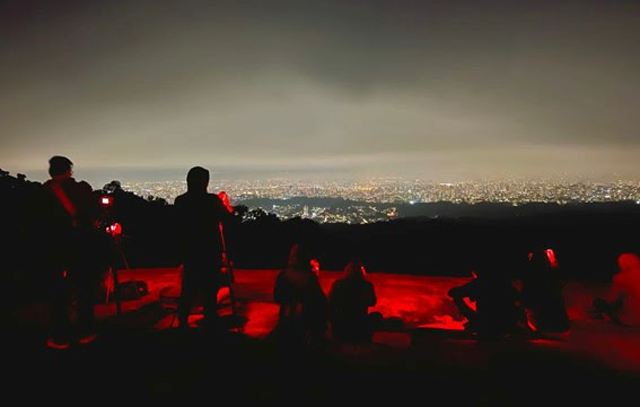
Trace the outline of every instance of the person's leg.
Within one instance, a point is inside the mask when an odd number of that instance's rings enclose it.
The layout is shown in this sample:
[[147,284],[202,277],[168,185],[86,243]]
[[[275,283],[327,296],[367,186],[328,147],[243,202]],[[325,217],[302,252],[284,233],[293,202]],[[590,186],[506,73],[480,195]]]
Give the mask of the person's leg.
[[181,292],[178,305],[178,315],[179,323],[181,328],[188,328],[188,317],[191,311],[192,304],[195,293],[197,281],[194,281],[194,270],[190,267],[185,266],[183,270],[181,288]]
[[366,316],[365,325],[366,335],[365,339],[367,343],[371,343],[373,338],[375,331],[379,329],[382,323],[383,317],[380,312],[371,312]]
[[615,302],[611,303],[601,298],[595,298],[593,301],[593,307],[596,311],[605,315],[612,321],[617,324],[624,325],[619,319],[618,315],[620,308],[620,304]]
[[96,338],[95,331],[95,312],[96,292],[98,283],[95,277],[96,272],[87,269],[78,271],[85,274],[77,276],[77,280],[78,318],[78,331],[80,343],[87,343],[92,341]]
[[203,294],[204,318],[207,325],[213,326],[219,323],[217,296],[221,284],[219,271],[221,266],[215,264],[212,269],[203,270],[201,286],[204,290]]
[[604,313],[606,314],[610,312],[610,308],[609,303],[605,300],[601,298],[595,298],[593,301],[593,308],[598,312]]
[[60,271],[53,281],[50,293],[51,319],[51,334],[48,340],[48,346],[54,348],[65,348],[69,346],[71,332],[71,325],[69,313],[70,293],[69,283],[67,279],[68,275],[66,271]]

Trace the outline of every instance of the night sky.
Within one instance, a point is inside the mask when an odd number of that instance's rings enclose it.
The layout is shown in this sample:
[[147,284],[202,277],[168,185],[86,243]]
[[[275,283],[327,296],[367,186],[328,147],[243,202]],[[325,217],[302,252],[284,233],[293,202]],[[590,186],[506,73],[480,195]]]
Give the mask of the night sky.
[[444,181],[489,177],[557,177],[640,179],[640,1],[632,1],[366,1],[123,1],[0,1],[0,167],[11,172],[46,168],[49,156],[62,153],[75,161],[77,171],[104,168],[187,168],[198,163],[214,169],[230,167],[250,171],[285,170],[304,175],[401,175]]

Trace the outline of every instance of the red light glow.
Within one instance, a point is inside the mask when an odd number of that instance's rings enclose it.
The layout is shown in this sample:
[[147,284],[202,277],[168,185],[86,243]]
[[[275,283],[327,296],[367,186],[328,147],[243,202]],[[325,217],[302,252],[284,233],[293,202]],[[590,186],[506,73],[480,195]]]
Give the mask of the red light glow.
[[122,233],[122,226],[118,223],[117,222],[107,226],[106,231],[109,234],[115,237],[116,236],[120,236]]
[[464,325],[467,319],[459,320],[455,320],[452,316],[448,315],[433,315],[433,322],[426,323],[419,326],[421,328],[440,329],[460,331],[464,330]]
[[320,264],[318,260],[316,259],[311,259],[310,262],[311,267],[313,272],[317,275],[319,275],[320,269]]
[[640,270],[640,259],[637,254],[631,253],[623,253],[618,256],[618,265],[621,271],[629,270],[630,271],[636,270]]
[[477,312],[477,305],[476,301],[473,301],[466,297],[464,298],[463,299],[464,302],[472,311]]
[[546,249],[545,252],[546,255],[550,265],[552,268],[556,268],[558,267],[558,263],[554,252],[553,249]]
[[536,332],[538,329],[533,320],[533,316],[531,312],[532,311],[526,310],[525,315],[526,313],[527,324],[529,328],[532,332]]
[[103,206],[111,206],[112,202],[112,198],[108,196],[102,196],[100,201]]
[[226,209],[229,213],[233,213],[235,211],[234,210],[230,203],[230,199],[228,195],[225,191],[219,191],[218,196],[221,200]]

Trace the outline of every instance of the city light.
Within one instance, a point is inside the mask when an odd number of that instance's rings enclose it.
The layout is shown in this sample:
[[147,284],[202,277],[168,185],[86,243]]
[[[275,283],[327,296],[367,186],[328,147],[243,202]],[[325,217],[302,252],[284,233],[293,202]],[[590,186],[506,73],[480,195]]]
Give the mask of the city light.
[[[531,203],[566,205],[588,203],[625,202],[640,204],[640,183],[632,181],[616,181],[608,183],[596,183],[561,181],[525,181],[521,180],[477,181],[437,183],[413,179],[391,178],[375,178],[360,180],[303,181],[279,178],[258,180],[219,180],[211,183],[209,189],[215,191],[226,191],[221,196],[233,196],[236,204],[245,205],[252,209],[262,206],[268,212],[284,220],[297,217],[308,218],[320,223],[337,223],[362,224],[393,220],[402,216],[401,205],[425,205],[442,202],[473,205],[480,203],[503,204],[519,208]],[[187,190],[184,181],[124,183],[122,188],[143,197],[153,196],[163,198],[172,203],[176,196]],[[315,204],[310,201],[301,202],[300,197],[349,200],[349,205]],[[260,204],[251,205],[252,200],[262,200]],[[272,204],[263,200],[275,200]]]

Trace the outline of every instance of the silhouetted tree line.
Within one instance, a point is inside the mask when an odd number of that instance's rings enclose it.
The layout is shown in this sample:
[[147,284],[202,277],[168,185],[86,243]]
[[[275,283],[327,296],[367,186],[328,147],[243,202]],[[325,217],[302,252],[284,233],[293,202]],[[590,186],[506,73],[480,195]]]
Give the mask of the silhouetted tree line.
[[[551,246],[556,251],[563,273],[572,278],[606,280],[616,268],[615,259],[620,252],[639,250],[640,206],[621,203],[601,205],[584,204],[554,210],[551,205],[525,216],[510,216],[499,219],[476,217],[445,218],[415,217],[364,225],[320,224],[308,219],[281,220],[261,209],[250,209],[242,205],[235,207],[235,216],[226,231],[230,255],[237,268],[281,268],[286,264],[288,251],[293,242],[304,242],[320,261],[322,269],[341,269],[354,254],[363,257],[368,270],[416,274],[455,275],[468,275],[474,258],[480,253],[490,253],[495,259],[495,267],[516,271],[523,267],[529,250]],[[43,221],[37,208],[43,189],[41,183],[28,181],[24,175],[12,176],[3,170],[0,174],[0,215],[6,242],[2,250],[3,272],[11,287],[37,294],[42,287],[44,263],[38,255],[46,243],[42,238]],[[115,181],[94,192],[97,200],[103,194],[108,194],[114,199],[108,213],[110,220],[119,222],[123,228],[122,248],[132,268],[176,266],[179,236],[173,206],[158,198],[145,199],[122,189],[119,183]],[[124,267],[120,258],[110,253],[116,267]]]

